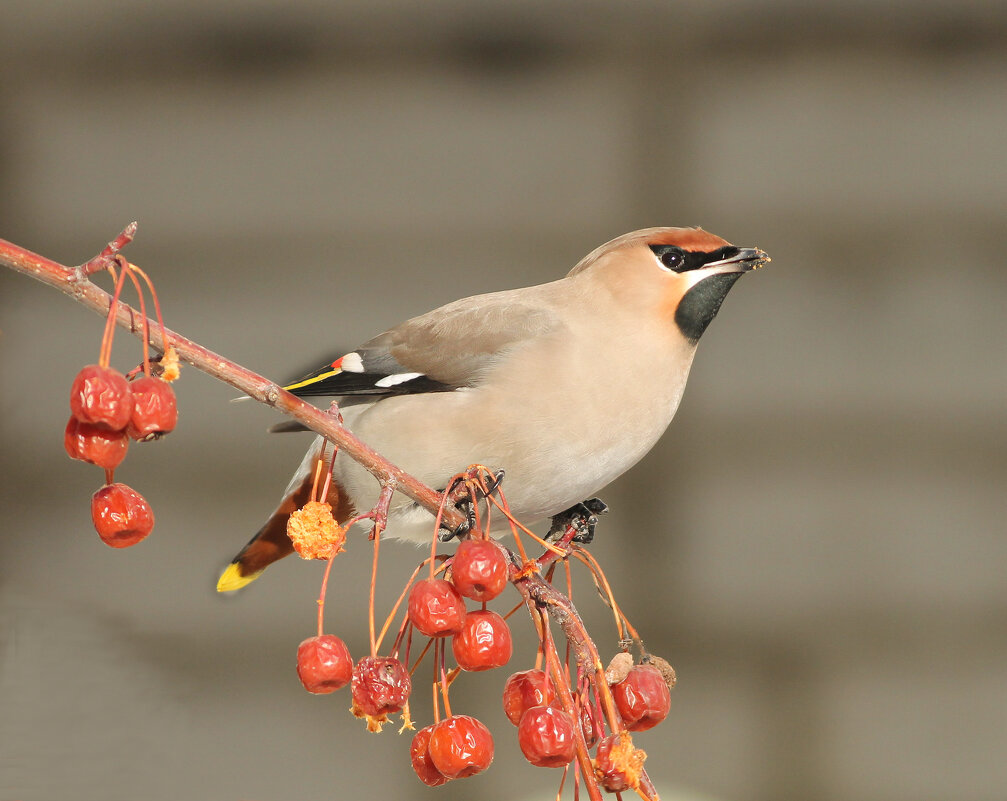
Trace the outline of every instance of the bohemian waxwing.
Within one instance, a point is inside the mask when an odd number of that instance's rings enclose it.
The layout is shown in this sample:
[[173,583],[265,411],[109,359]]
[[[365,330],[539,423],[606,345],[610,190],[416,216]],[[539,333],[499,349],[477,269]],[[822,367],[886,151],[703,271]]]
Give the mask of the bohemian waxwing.
[[[562,279],[546,284],[465,298],[399,324],[286,388],[297,396],[336,396],[347,428],[382,455],[429,486],[442,489],[452,476],[475,463],[506,470],[505,493],[515,517],[527,524],[555,515],[590,497],[635,464],[652,448],[670,423],[680,403],[698,341],[738,277],[770,260],[759,248],[739,248],[697,227],[642,229],[611,240],[586,256]],[[274,561],[293,551],[285,530],[288,516],[308,500],[322,439],[316,437],[273,515],[220,576],[218,591],[242,588]],[[340,452],[336,460],[328,500],[339,523],[374,507],[380,486],[364,469]],[[386,536],[429,543],[434,522],[430,514],[403,495],[395,495],[390,508]]]

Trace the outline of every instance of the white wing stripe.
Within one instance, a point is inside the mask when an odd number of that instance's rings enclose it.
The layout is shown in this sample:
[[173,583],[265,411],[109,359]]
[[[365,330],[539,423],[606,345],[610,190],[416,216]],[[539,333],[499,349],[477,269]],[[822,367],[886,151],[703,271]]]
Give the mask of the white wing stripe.
[[383,388],[391,387],[414,379],[423,375],[423,373],[413,372],[388,375],[375,382],[375,386]]

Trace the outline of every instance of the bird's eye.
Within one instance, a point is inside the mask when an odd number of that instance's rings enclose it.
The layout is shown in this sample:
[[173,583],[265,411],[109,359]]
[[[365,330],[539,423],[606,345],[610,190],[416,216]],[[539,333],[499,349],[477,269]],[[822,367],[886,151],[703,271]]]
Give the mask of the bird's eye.
[[685,262],[685,253],[680,249],[676,247],[664,250],[660,255],[660,260],[665,267],[674,271],[679,271]]

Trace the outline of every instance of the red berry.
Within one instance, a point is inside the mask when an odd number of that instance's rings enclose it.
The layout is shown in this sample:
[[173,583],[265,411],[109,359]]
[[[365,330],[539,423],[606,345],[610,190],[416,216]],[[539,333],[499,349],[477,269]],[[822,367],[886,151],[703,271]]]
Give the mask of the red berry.
[[445,719],[432,727],[428,748],[430,758],[434,766],[441,774],[449,779],[468,777],[483,771],[490,765],[493,759],[494,747],[492,736],[486,726],[472,716],[457,715]]
[[527,710],[521,718],[518,728],[519,745],[525,757],[531,764],[541,767],[561,767],[571,762],[575,754],[575,742],[574,723],[570,716],[562,710],[547,706],[536,706]]
[[333,635],[321,635],[306,639],[299,644],[297,655],[297,672],[303,686],[308,692],[316,694],[327,694],[342,688],[351,681],[353,670],[353,662],[347,647],[341,639]]
[[643,764],[647,754],[633,746],[630,735],[626,732],[604,737],[600,742],[593,763],[595,775],[603,788],[610,792],[621,792],[639,786]]
[[669,689],[665,680],[659,669],[649,664],[636,665],[623,680],[612,687],[613,698],[628,731],[644,731],[660,723],[668,714],[671,702]]
[[129,421],[132,408],[132,402],[130,386],[123,375],[113,368],[96,365],[90,365],[81,369],[74,380],[70,395],[70,406],[73,417],[83,423],[103,426],[116,431],[124,429]]
[[64,443],[66,451],[71,458],[87,462],[108,469],[113,469],[121,463],[127,452],[129,441],[125,431],[113,431],[107,428],[79,422],[75,417],[70,417],[64,435]]
[[398,659],[391,657],[365,657],[359,660],[352,673],[352,696],[355,713],[359,712],[368,717],[377,717],[401,711],[408,699],[411,689],[411,679],[408,671]]
[[408,604],[408,616],[414,627],[423,634],[430,637],[445,637],[459,631],[462,627],[466,612],[463,600],[451,583],[443,579],[432,578],[419,581],[411,588]]
[[434,764],[429,753],[429,744],[431,736],[436,724],[421,729],[414,735],[410,749],[410,755],[413,768],[418,777],[425,785],[433,787],[443,785],[450,780],[440,772]]
[[500,667],[508,662],[512,653],[512,642],[509,628],[505,620],[498,613],[488,610],[477,610],[466,614],[462,629],[453,637],[452,646],[455,658],[459,666],[465,671],[479,671]]
[[452,563],[452,581],[454,586],[461,595],[482,602],[491,600],[499,595],[506,586],[508,578],[507,562],[499,548],[492,542],[485,540],[465,540],[458,547]]
[[149,504],[141,495],[125,484],[117,483],[103,486],[93,494],[91,505],[92,518],[95,528],[103,542],[112,547],[121,548],[132,546],[144,539],[151,531],[154,525],[154,515]]
[[506,716],[515,726],[520,723],[522,715],[531,707],[548,705],[553,701],[554,697],[552,686],[546,687],[546,677],[544,671],[536,669],[515,672],[508,678],[503,691],[503,705]]
[[164,380],[150,376],[146,376],[138,379],[130,385],[132,396],[132,406],[128,424],[128,435],[137,441],[156,438],[173,430],[177,421],[177,409],[175,395],[170,385]]

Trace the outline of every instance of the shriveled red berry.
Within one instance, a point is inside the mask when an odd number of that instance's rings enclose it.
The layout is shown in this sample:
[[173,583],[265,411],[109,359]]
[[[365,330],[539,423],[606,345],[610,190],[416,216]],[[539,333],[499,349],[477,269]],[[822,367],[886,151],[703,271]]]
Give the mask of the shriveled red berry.
[[132,408],[132,394],[129,384],[121,373],[113,368],[95,364],[82,368],[75,378],[70,392],[70,405],[72,416],[82,423],[104,426],[115,431],[124,429],[129,421]]
[[340,638],[333,635],[321,635],[306,639],[300,643],[297,653],[297,672],[302,684],[307,691],[314,694],[327,694],[335,691],[350,683],[353,672],[353,662],[347,646]]
[[411,679],[408,671],[400,661],[393,657],[365,657],[359,660],[352,673],[352,686],[353,712],[359,717],[379,718],[402,710],[411,692]]
[[64,443],[66,451],[71,458],[87,462],[108,469],[113,469],[121,463],[127,452],[129,441],[125,431],[113,431],[107,428],[80,422],[74,417],[70,417],[64,435]]
[[575,744],[574,723],[570,716],[563,710],[547,706],[535,706],[527,710],[521,718],[518,728],[518,741],[523,754],[531,764],[541,767],[561,767],[572,761],[575,753]]
[[170,432],[176,427],[178,413],[174,391],[168,383],[162,379],[150,376],[143,376],[130,384],[132,396],[132,406],[127,429],[130,437],[137,440],[153,439]]
[[494,745],[492,737],[487,727],[475,718],[464,715],[456,715],[445,719],[434,725],[430,736],[428,749],[430,758],[434,766],[441,774],[449,779],[468,777],[483,771],[492,763],[494,752]]
[[461,630],[466,613],[464,601],[450,582],[443,579],[429,578],[415,583],[410,592],[408,604],[408,616],[414,627],[423,634],[430,637],[445,637]]
[[503,692],[503,705],[506,716],[516,727],[519,723],[523,714],[531,707],[548,705],[554,700],[554,693],[551,685],[547,686],[544,670],[533,669],[513,673],[506,681]]
[[425,785],[433,787],[444,784],[450,780],[440,772],[434,764],[429,753],[429,744],[432,732],[436,724],[433,724],[417,731],[412,740],[410,748],[411,763],[416,774]]
[[491,600],[499,595],[506,586],[508,578],[507,562],[499,548],[492,542],[485,540],[464,540],[458,547],[452,562],[452,581],[454,586],[461,595],[482,602]]
[[663,675],[657,667],[647,664],[634,666],[624,680],[612,686],[612,694],[620,714],[628,731],[644,731],[653,727],[665,719],[669,712],[671,702],[669,689]]
[[115,483],[102,487],[93,494],[91,505],[92,518],[96,530],[103,542],[114,548],[124,548],[134,545],[142,540],[152,531],[154,524],[154,515],[149,504],[139,493],[122,483]]
[[512,642],[509,628],[505,620],[498,613],[488,610],[477,610],[466,614],[461,631],[453,636],[452,649],[457,663],[465,671],[480,671],[500,667],[508,662],[512,653]]
[[595,774],[602,787],[609,792],[622,792],[639,786],[643,765],[647,753],[634,747],[628,731],[604,737],[599,744],[593,764]]

